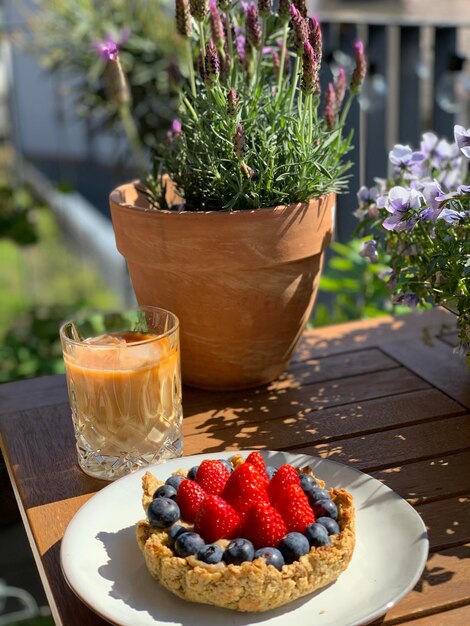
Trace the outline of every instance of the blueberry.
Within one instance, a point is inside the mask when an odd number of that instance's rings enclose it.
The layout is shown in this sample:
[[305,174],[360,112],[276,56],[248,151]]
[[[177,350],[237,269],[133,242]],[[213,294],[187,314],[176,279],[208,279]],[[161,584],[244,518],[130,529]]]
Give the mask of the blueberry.
[[306,473],[301,473],[299,477],[300,479],[300,484],[302,488],[305,493],[312,491],[314,488],[318,487],[318,485],[315,479],[310,475]]
[[317,487],[315,487],[307,493],[309,500],[311,506],[316,502],[320,500],[329,499],[329,495],[328,490]]
[[231,541],[228,545],[224,553],[223,558],[226,563],[238,565],[245,561],[252,561],[254,557],[254,546],[248,539],[238,538]]
[[233,470],[233,468],[231,464],[227,460],[221,459],[220,458],[221,463],[227,468],[229,472],[232,472]]
[[310,550],[310,546],[309,542],[305,536],[298,532],[290,532],[281,541],[278,547],[284,558],[286,563],[291,563],[299,559],[302,555],[307,554]]
[[269,479],[270,481],[276,473],[278,469],[273,466],[268,465],[267,467],[266,465],[266,472]]
[[194,466],[188,471],[187,478],[191,480],[195,480],[196,478],[196,476],[199,466]]
[[178,524],[173,524],[169,530],[168,533],[168,543],[169,547],[173,548],[175,541],[179,535],[180,535],[184,532],[187,532],[187,528],[184,527]]
[[201,549],[206,545],[203,539],[199,534],[190,531],[179,534],[175,541],[175,551],[179,556],[184,557],[191,555],[198,554]]
[[336,504],[330,499],[322,499],[314,503],[312,507],[316,518],[323,517],[329,517],[334,520],[338,520],[338,510]]
[[315,521],[319,524],[323,525],[326,529],[329,535],[334,535],[339,533],[340,531],[339,527],[336,521],[333,519],[329,517],[320,517]]
[[171,486],[177,491],[181,482],[186,479],[185,478],[184,476],[180,474],[170,476],[165,482],[166,484]]
[[158,528],[166,528],[170,526],[180,518],[180,510],[176,502],[171,499],[164,497],[158,497],[151,502],[147,510],[147,516],[150,523]]
[[153,498],[159,498],[163,497],[175,500],[177,491],[174,487],[168,484],[159,487],[154,494]]
[[260,558],[264,558],[266,560],[266,564],[274,566],[277,570],[281,570],[281,569],[285,563],[284,558],[281,552],[276,548],[268,547],[258,549],[255,553],[254,559]]
[[223,552],[221,548],[215,544],[210,544],[205,546],[199,551],[197,555],[198,559],[208,564],[216,564],[221,561],[223,556]]
[[327,529],[321,524],[317,523],[313,523],[306,527],[305,535],[309,542],[311,546],[318,547],[330,544],[331,542],[330,538],[329,538]]

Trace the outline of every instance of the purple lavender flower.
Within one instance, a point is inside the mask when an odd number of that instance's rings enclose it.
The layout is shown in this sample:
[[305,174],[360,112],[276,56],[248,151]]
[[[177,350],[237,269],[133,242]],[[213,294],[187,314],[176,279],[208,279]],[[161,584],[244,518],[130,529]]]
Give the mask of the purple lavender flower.
[[233,119],[236,117],[240,106],[240,98],[236,90],[232,87],[229,91],[227,97],[227,112],[229,116]]
[[221,61],[220,76],[220,80],[224,83],[229,82],[232,65],[232,58],[229,51],[227,42],[225,42],[224,49],[224,55]]
[[359,253],[360,256],[364,258],[368,257],[372,263],[378,261],[377,242],[373,239],[363,242],[362,247]]
[[240,159],[242,158],[246,146],[246,142],[243,125],[238,122],[235,134],[233,140],[233,147],[235,155]]
[[344,68],[339,68],[338,74],[335,81],[334,85],[336,94],[336,101],[337,111],[339,110],[343,102],[346,92],[347,85],[346,84],[346,74]]
[[167,131],[166,135],[168,140],[170,140],[174,139],[176,135],[179,135],[182,131],[182,125],[180,120],[175,118],[172,122],[171,130]]
[[325,97],[325,102],[323,115],[325,120],[326,124],[328,130],[333,130],[336,124],[336,112],[337,108],[336,101],[336,93],[333,84],[329,82],[327,89]]
[[309,41],[305,39],[304,45],[302,69],[301,88],[302,92],[306,95],[310,95],[318,90],[317,84],[318,80],[317,61],[312,47]]
[[458,147],[461,152],[466,158],[470,159],[470,129],[466,130],[463,126],[455,125],[454,128],[454,135],[455,141]]
[[362,41],[357,41],[354,46],[356,65],[353,71],[350,84],[350,89],[353,94],[359,94],[361,90],[362,84],[367,73],[367,64],[364,52],[364,46]]
[[279,16],[283,21],[287,21],[290,17],[290,11],[291,1],[289,0],[279,0],[279,4],[278,11]]
[[176,0],[175,5],[175,18],[177,30],[182,36],[187,37],[191,36],[192,30],[192,20],[190,12],[189,4],[189,0]]
[[294,4],[296,8],[300,14],[304,19],[307,18],[307,11],[306,0],[293,0]]
[[237,53],[239,59],[242,66],[246,68],[248,64],[246,52],[246,40],[244,34],[238,34],[235,41]]
[[215,0],[211,0],[209,7],[210,15],[210,21],[211,35],[213,40],[217,45],[222,47],[224,43],[225,39],[224,30],[220,15]]
[[220,72],[220,60],[215,43],[211,39],[206,45],[205,63],[206,83],[208,85],[215,83],[218,79]]
[[272,11],[272,7],[273,3],[272,0],[258,0],[258,7],[259,15],[262,17],[268,18]]
[[246,40],[256,49],[260,48],[262,39],[262,33],[261,26],[259,20],[258,11],[257,6],[253,3],[251,3],[246,14]]
[[111,61],[115,61],[118,59],[119,51],[119,46],[118,42],[113,39],[108,33],[104,41],[100,41],[95,43],[95,47],[98,53],[102,59],[108,62]]
[[193,18],[199,22],[203,22],[206,16],[209,11],[208,0],[189,0],[190,12]]
[[322,34],[319,22],[316,18],[310,17],[307,22],[308,28],[308,35],[309,41],[313,49],[319,67],[321,65],[322,53]]
[[306,22],[294,4],[291,4],[290,10],[292,21],[294,33],[294,39],[297,55],[303,55],[304,49],[304,43],[308,38],[308,27]]
[[[391,215],[385,219],[382,225],[385,229],[399,232],[403,230],[412,230],[418,220],[419,216],[417,212],[421,207],[424,200],[423,195],[415,189],[396,186],[389,191],[388,196],[382,196],[377,199],[377,206],[380,208],[385,208]],[[416,211],[410,215],[406,215],[411,211]]]

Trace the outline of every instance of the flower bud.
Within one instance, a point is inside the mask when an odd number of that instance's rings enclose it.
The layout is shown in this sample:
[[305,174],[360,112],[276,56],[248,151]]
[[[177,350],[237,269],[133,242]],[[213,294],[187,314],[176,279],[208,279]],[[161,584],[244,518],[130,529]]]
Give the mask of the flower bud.
[[229,10],[231,5],[231,0],[217,0],[218,7],[224,12]]
[[230,118],[235,119],[240,107],[240,98],[236,90],[232,87],[229,91],[227,97],[227,112]]
[[343,102],[345,96],[346,90],[346,74],[344,68],[340,68],[334,84],[336,99],[336,110],[339,110]]
[[192,21],[190,12],[189,8],[189,4],[188,0],[176,0],[175,11],[175,16],[177,31],[180,34],[185,37],[189,37],[192,32]]
[[321,30],[320,25],[317,19],[310,17],[308,20],[308,35],[309,41],[312,47],[319,66],[321,65],[322,53],[322,34]]
[[235,134],[233,140],[233,144],[234,154],[240,159],[242,158],[245,150],[246,145],[246,141],[243,126],[240,122],[239,124],[238,122]]
[[209,10],[208,4],[208,0],[189,0],[190,10],[191,15],[199,22],[203,21]]
[[116,53],[116,57],[113,59],[108,61],[106,65],[104,74],[105,78],[105,86],[107,94],[109,100],[119,104],[128,104],[131,100],[130,92],[126,78],[122,68],[118,53]]
[[314,52],[310,43],[307,39],[304,43],[303,60],[302,68],[301,89],[305,95],[311,95],[313,92],[318,93],[319,89],[318,84],[318,67]]
[[258,10],[255,4],[251,3],[247,10],[246,17],[246,39],[254,48],[258,49],[261,45],[262,37],[262,33],[261,26],[259,21]]
[[217,8],[215,0],[211,0],[210,5],[210,21],[211,35],[213,40],[217,45],[222,47],[225,39],[224,30],[220,15]]
[[211,40],[206,44],[205,65],[205,72],[206,76],[205,80],[206,84],[215,83],[218,79],[220,72],[220,60],[215,43]]
[[304,47],[304,43],[308,38],[308,28],[307,24],[294,4],[291,4],[290,11],[292,19],[293,28],[294,34],[294,39],[296,51],[299,56],[303,54]]
[[355,52],[356,65],[352,75],[350,86],[351,92],[355,94],[359,94],[365,77],[367,72],[367,65],[365,56],[363,43],[361,41],[357,41],[354,46]]
[[324,119],[326,123],[327,129],[331,131],[335,127],[336,123],[336,110],[337,112],[336,94],[335,89],[332,83],[329,83],[327,89],[325,98],[324,113]]
[[302,17],[305,18],[307,17],[307,11],[306,0],[293,0],[294,4],[296,8],[299,12]]
[[273,4],[272,0],[258,0],[258,7],[259,15],[262,17],[269,17],[272,11],[272,4]]
[[284,21],[290,20],[289,19],[291,14],[290,11],[291,1],[289,0],[279,0],[279,4],[278,11],[279,17]]

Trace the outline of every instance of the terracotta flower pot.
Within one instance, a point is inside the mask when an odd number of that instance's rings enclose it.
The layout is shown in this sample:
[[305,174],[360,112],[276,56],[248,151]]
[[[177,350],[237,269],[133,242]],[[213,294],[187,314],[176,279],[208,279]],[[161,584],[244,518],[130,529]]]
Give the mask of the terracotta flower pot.
[[137,192],[133,184],[126,184],[114,190],[109,197],[118,251],[126,258],[138,303],[162,307],[175,313],[180,319],[183,382],[189,385],[210,389],[230,389],[251,387],[271,381],[285,370],[305,327],[316,295],[324,251],[332,237],[335,194],[326,195],[306,203],[245,211],[225,212],[181,212],[149,209],[147,199]]

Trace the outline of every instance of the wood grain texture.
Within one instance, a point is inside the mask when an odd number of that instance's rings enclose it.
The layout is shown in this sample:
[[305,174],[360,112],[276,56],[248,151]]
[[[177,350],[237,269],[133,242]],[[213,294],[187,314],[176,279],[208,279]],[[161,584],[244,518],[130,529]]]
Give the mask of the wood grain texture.
[[410,593],[388,612],[384,621],[387,626],[391,626],[413,618],[422,617],[468,604],[469,600],[470,560],[470,544],[432,553],[429,558],[422,576],[414,590]]
[[[358,322],[307,332],[288,373],[272,384],[246,392],[215,393],[184,389],[184,414],[185,454],[252,447],[294,450],[334,459],[369,472],[413,504],[428,526],[432,550],[423,576],[414,590],[387,613],[382,623],[390,626],[403,623],[415,626],[466,625],[470,600],[470,526],[469,522],[470,426],[468,403],[470,376],[444,340],[434,338],[452,333],[453,317],[437,310],[423,315]],[[78,508],[106,483],[86,477],[77,467],[74,437],[64,378],[59,376],[0,386],[0,439],[25,524],[47,593],[52,605],[57,626],[100,626],[104,623],[70,592],[59,568],[60,541],[67,524]],[[434,345],[422,343],[423,328]]]

